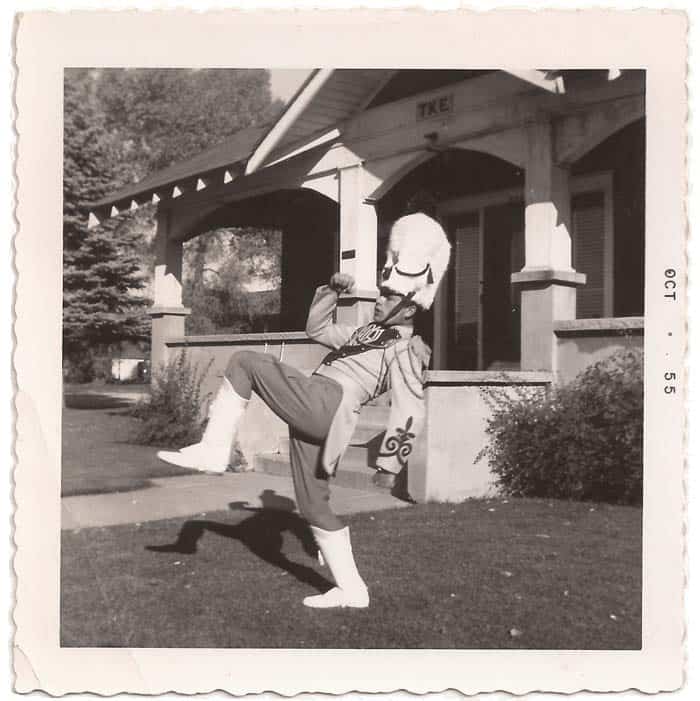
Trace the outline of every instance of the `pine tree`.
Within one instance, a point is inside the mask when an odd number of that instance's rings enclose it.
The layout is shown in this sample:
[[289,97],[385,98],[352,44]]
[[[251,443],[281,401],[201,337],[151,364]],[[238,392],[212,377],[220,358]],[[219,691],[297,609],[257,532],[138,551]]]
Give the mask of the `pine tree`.
[[148,332],[148,319],[144,308],[148,301],[138,294],[144,285],[137,254],[137,243],[120,220],[111,220],[91,230],[87,230],[88,210],[86,204],[98,200],[125,182],[127,174],[121,163],[119,144],[105,129],[103,118],[95,103],[93,76],[86,70],[67,71],[64,88],[63,236],[64,259],[63,268],[63,333],[64,357],[74,364],[79,364],[99,348],[122,341],[146,339]]
[[[271,101],[268,71],[262,70],[202,69],[101,69],[67,69],[64,95],[64,356],[75,364],[93,350],[124,340],[149,339],[149,326],[143,294],[153,267],[154,205],[145,205],[133,213],[127,212],[88,231],[86,203],[98,201],[129,181],[135,182],[154,171],[210,147],[247,126],[269,121],[282,110],[279,101]],[[184,300],[196,307],[200,333],[212,332],[235,316],[236,320],[243,295],[237,282],[235,295],[228,289],[209,289],[202,276],[207,263],[203,258],[198,264],[199,275],[185,281]],[[206,255],[211,256],[215,241],[206,239]]]

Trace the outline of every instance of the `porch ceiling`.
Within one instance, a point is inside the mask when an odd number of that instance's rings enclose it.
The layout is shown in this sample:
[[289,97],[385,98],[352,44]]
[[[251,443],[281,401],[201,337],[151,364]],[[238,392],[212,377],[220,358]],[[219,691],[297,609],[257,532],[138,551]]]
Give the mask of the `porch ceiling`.
[[[291,152],[328,132],[344,121],[366,108],[377,93],[397,71],[393,69],[322,69],[314,72],[305,86],[289,104],[288,109],[256,149],[247,169],[250,172]],[[279,125],[284,127],[285,120],[289,121],[286,127],[278,130]]]

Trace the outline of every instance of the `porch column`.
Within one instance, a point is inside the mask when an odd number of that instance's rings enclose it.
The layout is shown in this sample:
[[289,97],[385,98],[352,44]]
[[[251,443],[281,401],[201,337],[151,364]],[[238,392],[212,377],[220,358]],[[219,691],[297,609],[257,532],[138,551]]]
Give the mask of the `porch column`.
[[344,295],[341,299],[338,308],[338,322],[361,325],[371,320],[374,302],[376,298],[377,250],[378,228],[377,215],[374,205],[364,201],[373,187],[361,163],[339,169],[340,238],[339,271],[353,275],[357,285],[354,295]]
[[576,287],[585,283],[585,275],[575,272],[572,266],[571,223],[571,199],[568,170],[558,165],[554,157],[552,125],[548,120],[528,125],[526,132],[528,155],[525,172],[525,265],[521,271],[510,276],[512,283],[521,285],[521,369],[526,370],[556,371],[556,342],[553,327],[554,321],[574,319],[576,312]]
[[182,242],[169,239],[169,210],[159,210],[157,215],[156,248],[156,257],[154,281],[154,303],[149,312],[152,320],[151,345],[151,358],[152,378],[155,370],[167,360],[167,352],[166,339],[185,336],[185,318],[191,311],[182,305]]

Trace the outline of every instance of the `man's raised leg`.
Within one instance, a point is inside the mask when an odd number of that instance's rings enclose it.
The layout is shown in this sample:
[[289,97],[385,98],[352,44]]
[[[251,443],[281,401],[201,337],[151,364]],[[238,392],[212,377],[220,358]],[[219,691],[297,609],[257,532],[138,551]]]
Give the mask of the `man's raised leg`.
[[232,355],[220,385],[209,408],[207,425],[200,442],[186,447],[178,451],[159,451],[157,455],[163,461],[183,467],[206,472],[223,473],[229,467],[231,454],[240,422],[252,393],[253,369],[260,365],[269,366],[263,354],[247,351],[243,351]]

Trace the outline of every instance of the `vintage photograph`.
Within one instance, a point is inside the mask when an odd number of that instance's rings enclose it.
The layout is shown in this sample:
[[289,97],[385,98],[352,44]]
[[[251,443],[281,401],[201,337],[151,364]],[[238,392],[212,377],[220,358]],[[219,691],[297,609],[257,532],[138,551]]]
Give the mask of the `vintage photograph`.
[[645,198],[645,70],[606,69],[536,70],[234,69],[92,68],[64,71],[61,645],[127,647],[640,649],[642,624],[642,487]]
[[17,29],[16,415],[14,668],[17,692],[120,694],[405,693],[654,692],[678,690],[684,676],[686,311],[686,18],[678,12],[575,12],[122,12],[27,13]]

